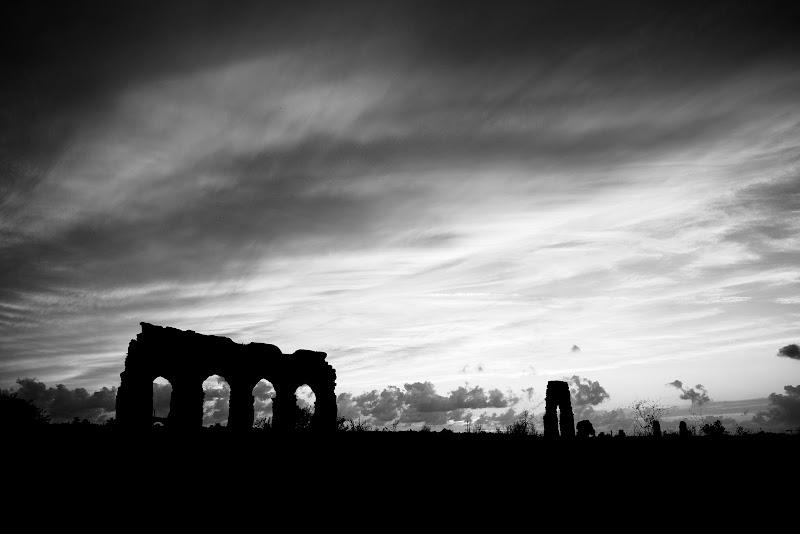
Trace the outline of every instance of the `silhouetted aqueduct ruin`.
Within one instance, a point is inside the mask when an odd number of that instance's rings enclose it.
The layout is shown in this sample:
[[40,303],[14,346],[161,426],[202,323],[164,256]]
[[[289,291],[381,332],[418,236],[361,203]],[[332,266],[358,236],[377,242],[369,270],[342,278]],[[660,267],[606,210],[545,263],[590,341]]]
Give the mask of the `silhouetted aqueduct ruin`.
[[273,399],[273,429],[285,431],[294,429],[298,410],[295,393],[298,387],[308,385],[317,397],[311,427],[315,430],[334,430],[336,425],[336,371],[325,361],[326,353],[300,349],[287,356],[275,345],[259,343],[237,344],[228,338],[142,323],[142,332],[130,342],[117,396],[117,421],[120,426],[133,429],[151,427],[153,419],[153,381],[161,376],[173,385],[167,426],[182,429],[202,427],[204,393],[202,384],[211,375],[221,375],[230,387],[228,428],[250,429],[254,419],[254,398],[252,390],[262,378],[272,382],[276,395]]
[[546,390],[544,425],[544,437],[559,437],[559,417],[556,409],[560,410],[560,420],[561,436],[566,437],[575,437],[575,431],[574,416],[572,411],[569,384],[563,381],[549,381]]

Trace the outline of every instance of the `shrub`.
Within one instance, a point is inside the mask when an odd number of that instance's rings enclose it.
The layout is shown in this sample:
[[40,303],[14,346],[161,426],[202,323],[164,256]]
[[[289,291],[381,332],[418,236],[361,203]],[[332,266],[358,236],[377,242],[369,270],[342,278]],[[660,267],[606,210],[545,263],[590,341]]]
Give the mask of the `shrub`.
[[702,426],[700,430],[701,433],[706,436],[717,437],[728,435],[728,432],[718,419],[712,424],[707,423]]
[[634,429],[633,427],[634,435],[639,436],[653,436],[654,423],[659,421],[663,417],[667,415],[672,407],[668,407],[661,404],[659,400],[639,399],[634,402],[629,408],[633,413]]
[[253,428],[263,431],[272,431],[272,416],[269,417],[263,417],[256,419],[253,425]]
[[20,397],[15,393],[8,394],[4,392],[0,392],[0,416],[3,420],[3,424],[8,427],[17,428],[33,428],[43,426],[49,424],[49,416],[40,408],[35,405],[32,401],[26,400]]
[[539,434],[534,425],[535,415],[527,410],[523,410],[512,423],[506,426],[505,431],[506,434],[517,435],[525,435],[538,436]]

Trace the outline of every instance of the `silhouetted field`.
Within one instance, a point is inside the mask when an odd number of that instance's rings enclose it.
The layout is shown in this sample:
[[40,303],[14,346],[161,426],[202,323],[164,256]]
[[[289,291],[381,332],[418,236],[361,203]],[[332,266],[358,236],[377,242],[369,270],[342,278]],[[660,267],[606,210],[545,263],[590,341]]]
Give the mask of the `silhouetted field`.
[[747,472],[769,476],[783,476],[789,471],[799,471],[795,459],[800,448],[800,435],[758,433],[741,436],[700,437],[682,438],[678,436],[570,439],[488,433],[475,434],[430,432],[337,432],[328,434],[300,433],[284,435],[255,431],[245,434],[206,429],[180,434],[161,429],[143,434],[125,433],[97,425],[50,425],[39,430],[16,434],[5,439],[8,454],[40,466],[79,462],[85,465],[102,464],[113,470],[135,469],[137,465],[161,471],[161,465],[170,469],[225,465],[225,469],[251,470],[255,464],[268,473],[342,473],[355,470],[362,474],[374,468],[397,470],[407,469],[439,472],[446,476],[456,476],[471,467],[500,474],[531,470],[540,473],[570,472],[576,468],[588,474],[597,473],[623,478],[631,476],[655,477],[667,481],[676,476],[696,476],[701,473],[722,477],[729,473],[739,476]]
[[14,498],[42,498],[54,490],[71,511],[97,506],[113,518],[122,513],[130,520],[154,525],[156,511],[177,517],[176,529],[189,517],[193,522],[212,515],[291,522],[297,527],[344,525],[381,528],[424,519],[428,527],[450,528],[458,515],[476,515],[476,521],[497,525],[513,521],[547,522],[557,515],[567,528],[594,517],[632,526],[678,508],[680,521],[705,520],[720,515],[717,502],[727,503],[715,525],[747,510],[790,507],[797,488],[799,437],[778,434],[708,437],[550,439],[494,433],[378,432],[299,433],[283,435],[255,431],[243,434],[205,429],[187,435],[164,431],[128,435],[102,426],[49,425],[40,430],[6,437],[4,480],[15,488]]

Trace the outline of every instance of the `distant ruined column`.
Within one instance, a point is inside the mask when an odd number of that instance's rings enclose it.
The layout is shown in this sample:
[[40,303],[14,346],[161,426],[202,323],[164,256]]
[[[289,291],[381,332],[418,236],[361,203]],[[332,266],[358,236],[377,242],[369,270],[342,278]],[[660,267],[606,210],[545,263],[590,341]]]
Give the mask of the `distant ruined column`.
[[653,436],[656,437],[661,437],[662,434],[660,422],[658,421],[654,421],[652,426]]
[[567,382],[561,381],[549,381],[547,387],[546,391],[544,423],[544,437],[559,437],[559,419],[557,410],[560,410],[560,436],[571,438],[575,436],[574,416],[572,411],[569,386]]
[[571,405],[570,391],[566,382],[562,382],[564,385],[564,391],[562,394],[562,401],[559,406],[560,412],[560,429],[562,437],[573,438],[575,435],[575,428],[574,417]]
[[691,437],[692,435],[685,421],[680,421],[679,426],[679,436],[685,438]]

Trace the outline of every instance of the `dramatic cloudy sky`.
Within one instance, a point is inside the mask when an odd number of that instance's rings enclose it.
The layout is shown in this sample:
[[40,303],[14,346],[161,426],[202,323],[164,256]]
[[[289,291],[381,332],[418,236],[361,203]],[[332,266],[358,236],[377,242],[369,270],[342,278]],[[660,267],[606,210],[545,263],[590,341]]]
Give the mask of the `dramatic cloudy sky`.
[[775,356],[780,348],[800,341],[800,49],[795,15],[778,3],[674,3],[537,2],[533,9],[495,2],[255,3],[233,12],[214,2],[78,2],[31,2],[0,13],[2,48],[0,102],[0,387],[24,377],[95,391],[117,385],[128,343],[140,330],[141,321],[278,345],[286,353],[302,348],[326,351],[339,374],[337,391],[359,395],[393,385],[409,396],[429,382],[443,395],[467,383],[519,394],[531,386],[540,398],[547,380],[576,375],[603,385],[612,407],[642,396],[682,396],[697,383],[716,400],[761,398],[800,382],[798,359]]

